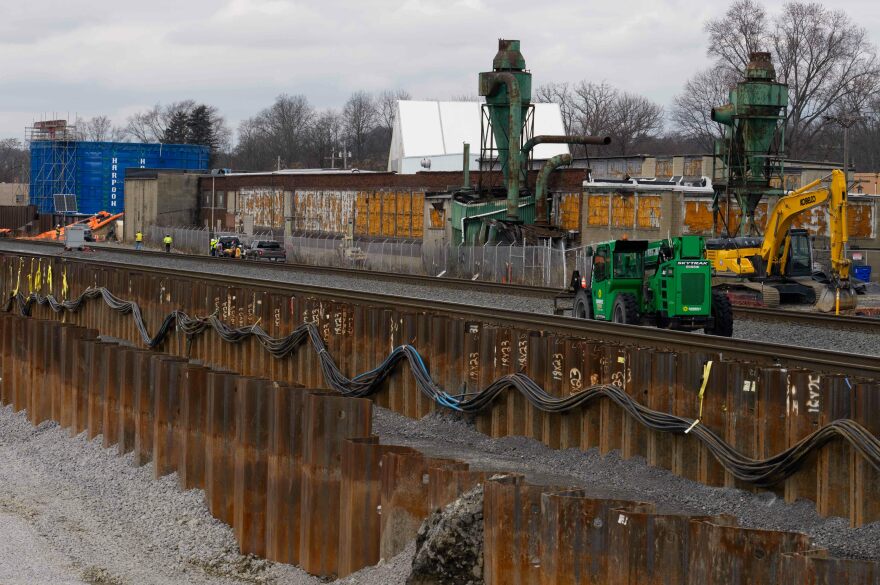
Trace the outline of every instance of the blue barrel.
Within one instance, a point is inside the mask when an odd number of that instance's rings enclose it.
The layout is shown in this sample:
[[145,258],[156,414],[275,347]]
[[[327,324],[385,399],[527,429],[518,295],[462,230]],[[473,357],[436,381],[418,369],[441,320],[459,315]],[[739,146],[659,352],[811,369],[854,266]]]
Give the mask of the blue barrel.
[[854,277],[864,282],[870,282],[871,274],[872,270],[870,265],[865,265],[853,266]]

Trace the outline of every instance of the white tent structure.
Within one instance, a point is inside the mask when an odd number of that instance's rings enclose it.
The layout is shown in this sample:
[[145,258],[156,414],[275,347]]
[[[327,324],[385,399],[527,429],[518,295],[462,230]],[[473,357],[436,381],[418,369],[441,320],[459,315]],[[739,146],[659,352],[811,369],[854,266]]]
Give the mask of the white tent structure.
[[[481,102],[454,102],[399,100],[393,128],[388,165],[388,171],[404,174],[411,174],[421,171],[455,171],[462,170],[463,143],[470,143],[470,170],[479,170],[481,119]],[[534,111],[534,135],[560,135],[565,134],[559,105],[551,103],[536,103]],[[542,144],[535,147],[533,153],[535,160],[544,160],[556,155],[570,153],[566,144]]]

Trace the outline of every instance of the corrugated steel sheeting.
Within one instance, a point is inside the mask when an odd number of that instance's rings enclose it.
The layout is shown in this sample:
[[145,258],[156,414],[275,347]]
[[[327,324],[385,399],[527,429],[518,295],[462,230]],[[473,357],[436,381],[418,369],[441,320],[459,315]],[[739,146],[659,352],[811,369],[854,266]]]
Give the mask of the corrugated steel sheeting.
[[267,187],[257,187],[255,188],[243,188],[239,191],[238,202],[238,211],[243,215],[249,215],[254,217],[254,224],[258,226],[280,228],[284,226],[284,215],[283,211],[284,193],[282,189]]
[[353,220],[355,209],[356,192],[350,191],[297,190],[293,194],[293,224],[292,229],[296,231],[306,231],[323,232],[333,234],[345,234],[349,223]]
[[[874,226],[877,210],[875,201],[859,201],[850,199],[848,206],[847,222],[850,238],[872,239],[876,237]],[[683,218],[682,233],[710,235],[713,228],[712,203],[709,198],[687,199],[683,203]],[[821,206],[809,210],[798,216],[792,221],[792,227],[796,228],[807,229],[810,234],[816,236],[828,236],[829,213],[826,207]],[[765,225],[768,209],[768,202],[762,202],[757,206],[755,215],[758,225]],[[731,212],[731,224],[738,224],[740,215],[738,208],[733,208]],[[721,213],[725,213],[726,204],[721,202]]]
[[0,206],[0,228],[14,230],[22,227],[35,219],[36,215],[36,206],[32,205],[23,206],[17,205],[11,205],[9,206]]
[[[670,195],[650,195],[638,193],[634,196],[619,193],[605,194],[586,193],[586,206],[582,229],[607,227],[620,228],[660,229],[662,218],[662,198]],[[686,234],[711,235],[713,231],[712,199],[703,197],[688,197],[683,200],[679,198],[673,205],[681,205],[681,226],[673,226],[673,230]],[[850,199],[847,218],[850,238],[872,239],[877,237],[875,226],[877,210],[877,201]],[[792,227],[807,229],[812,236],[828,236],[829,215],[826,207],[820,206],[804,213],[794,219]],[[758,225],[763,226],[767,218],[769,203],[765,201],[757,206],[755,216]],[[738,224],[740,217],[739,208],[731,209],[730,224]],[[726,215],[726,203],[721,201],[721,215]]]
[[352,222],[354,235],[396,238],[421,238],[423,233],[424,192],[418,191],[295,190],[293,194],[292,217],[292,230],[340,235],[347,233],[348,227]]
[[662,216],[662,196],[637,193],[633,196],[619,193],[611,194],[587,194],[587,227],[605,227],[626,228],[659,229]]
[[581,193],[577,192],[570,192],[566,193],[555,193],[553,196],[555,215],[554,217],[556,224],[565,230],[576,231],[580,230],[580,221]]

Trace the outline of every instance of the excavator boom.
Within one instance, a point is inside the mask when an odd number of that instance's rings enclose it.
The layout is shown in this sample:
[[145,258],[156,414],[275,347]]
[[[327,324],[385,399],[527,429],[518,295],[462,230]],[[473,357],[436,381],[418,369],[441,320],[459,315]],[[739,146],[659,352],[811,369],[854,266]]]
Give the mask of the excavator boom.
[[[710,250],[707,254],[717,272],[734,274],[738,276],[761,277],[786,276],[790,269],[786,265],[791,245],[790,229],[795,218],[810,209],[827,204],[829,211],[829,227],[831,247],[831,284],[817,296],[817,304],[822,311],[855,308],[856,299],[849,282],[850,263],[845,254],[845,246],[848,240],[847,215],[847,188],[845,175],[842,170],[834,169],[830,176],[819,179],[780,198],[768,215],[763,241],[759,248],[754,246],[742,247],[737,245],[720,249]],[[763,273],[758,273],[754,262],[762,263],[764,267]],[[823,186],[827,180],[829,185]]]

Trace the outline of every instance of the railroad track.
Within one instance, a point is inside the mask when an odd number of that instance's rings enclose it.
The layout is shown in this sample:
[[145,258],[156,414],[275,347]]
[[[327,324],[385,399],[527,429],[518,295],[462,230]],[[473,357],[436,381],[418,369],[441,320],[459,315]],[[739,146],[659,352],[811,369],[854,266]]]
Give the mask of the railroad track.
[[[623,325],[598,321],[586,321],[563,316],[522,312],[478,306],[300,284],[280,283],[264,279],[239,277],[178,269],[134,266],[130,263],[102,259],[98,268],[136,269],[140,273],[150,275],[157,279],[172,279],[193,280],[223,287],[255,288],[270,294],[289,295],[294,292],[332,302],[356,304],[366,307],[385,307],[404,312],[438,315],[469,321],[489,323],[502,327],[525,328],[553,335],[587,338],[602,342],[632,345],[659,352],[680,350],[722,355],[726,359],[777,365],[788,368],[803,368],[851,376],[880,379],[880,358],[873,356],[726,338],[646,327]],[[64,262],[94,266],[94,262],[88,258],[66,257]],[[57,258],[58,254],[29,252],[30,257]],[[22,252],[4,252],[11,257]],[[79,294],[80,290],[72,290],[71,294]]]
[[[566,291],[555,288],[490,282],[458,278],[405,274],[293,263],[260,262],[259,266],[270,272],[290,273],[294,272],[333,275],[348,278],[352,277],[401,284],[413,284],[430,287],[441,287],[449,289],[513,295],[521,297],[551,300],[563,295],[559,314],[565,314],[564,297]],[[772,309],[756,307],[733,306],[736,319],[742,319],[864,332],[880,334],[880,318],[851,315],[836,315],[781,309]],[[154,250],[136,250],[103,244],[95,244],[93,249],[119,254],[168,259],[170,254]],[[210,265],[224,266],[236,260],[193,254],[172,253],[169,258],[201,262]],[[16,243],[57,250],[62,248],[62,244],[51,241],[27,240],[12,240]]]

